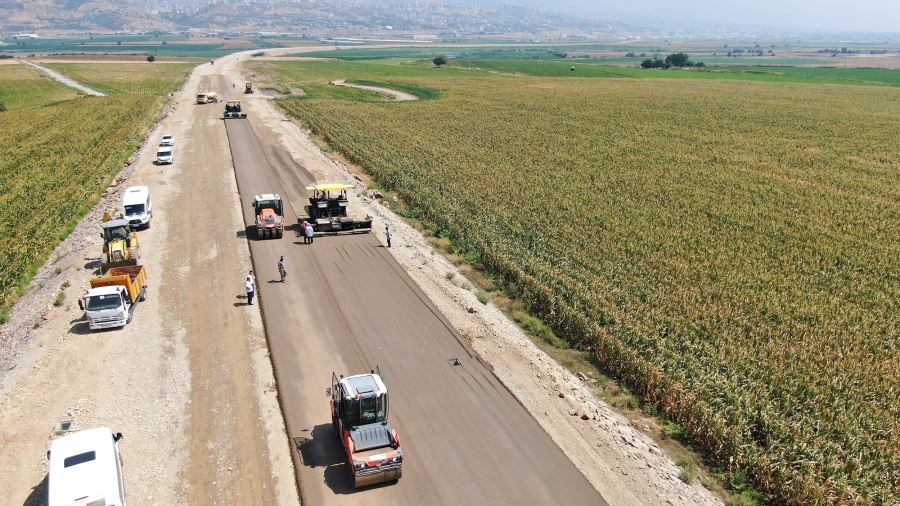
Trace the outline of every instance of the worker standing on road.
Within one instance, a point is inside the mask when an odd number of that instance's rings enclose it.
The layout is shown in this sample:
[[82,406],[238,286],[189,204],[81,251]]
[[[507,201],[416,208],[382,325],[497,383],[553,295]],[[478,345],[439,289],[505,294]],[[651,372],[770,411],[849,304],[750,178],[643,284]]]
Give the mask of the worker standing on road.
[[304,244],[308,244],[308,239],[306,236],[306,230],[309,225],[306,220],[305,220],[301,222],[300,227],[300,232],[303,237],[303,240]]
[[385,226],[385,231],[384,231],[386,239],[387,247],[390,248],[391,246],[391,240],[392,234],[390,230],[388,225]]
[[252,301],[255,293],[255,279],[252,274],[251,270],[250,273],[245,280],[245,286],[247,295],[248,305],[252,305]]
[[279,260],[277,265],[278,271],[280,275],[281,281],[283,283],[286,276],[286,273],[284,261],[284,257],[282,255]]
[[304,231],[306,239],[308,241],[308,245],[313,243],[314,236],[314,232],[313,228],[311,224],[307,224]]

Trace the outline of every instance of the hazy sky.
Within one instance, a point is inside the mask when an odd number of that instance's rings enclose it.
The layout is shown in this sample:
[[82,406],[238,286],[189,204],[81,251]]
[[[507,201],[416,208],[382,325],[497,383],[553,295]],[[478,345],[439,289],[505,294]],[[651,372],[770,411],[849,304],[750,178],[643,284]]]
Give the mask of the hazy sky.
[[900,32],[900,0],[700,0],[507,0],[506,3],[531,6],[548,10],[578,13],[594,18],[637,24],[643,19],[659,26],[668,22],[673,26],[687,26],[698,27],[712,23],[718,25],[752,25],[758,27],[789,28],[836,31]]

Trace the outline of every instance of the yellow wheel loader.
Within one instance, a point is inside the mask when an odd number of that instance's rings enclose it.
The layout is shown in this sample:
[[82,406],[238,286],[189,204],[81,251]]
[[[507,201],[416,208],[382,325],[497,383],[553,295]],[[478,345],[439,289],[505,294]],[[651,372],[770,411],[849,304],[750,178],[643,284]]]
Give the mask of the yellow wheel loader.
[[110,268],[136,265],[140,256],[137,234],[131,230],[128,220],[122,219],[107,219],[109,215],[105,215],[101,235],[104,241],[100,267],[101,273],[105,273]]

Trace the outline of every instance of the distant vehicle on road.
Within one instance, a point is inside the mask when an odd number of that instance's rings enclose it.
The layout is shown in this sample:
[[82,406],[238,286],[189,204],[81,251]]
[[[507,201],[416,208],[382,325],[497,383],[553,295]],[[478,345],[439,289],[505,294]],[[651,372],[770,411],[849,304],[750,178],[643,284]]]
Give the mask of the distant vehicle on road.
[[369,373],[340,378],[333,373],[331,388],[326,389],[326,395],[332,397],[330,401],[333,429],[344,449],[353,488],[391,481],[396,481],[401,478],[403,458],[399,438],[395,430],[387,423],[388,411],[388,391],[378,368]]
[[225,104],[225,110],[224,114],[223,119],[244,119],[248,116],[242,109],[240,101],[227,101]]
[[214,92],[202,92],[197,94],[197,104],[201,104],[214,103],[218,102],[218,95]]
[[174,146],[175,143],[174,136],[169,134],[165,134],[167,135],[163,135],[161,139],[160,146]]
[[123,216],[127,220],[132,229],[143,228],[149,227],[152,216],[152,203],[150,197],[149,188],[146,186],[134,186],[126,189],[123,198]]
[[156,162],[158,165],[171,164],[174,162],[174,156],[171,147],[167,146],[162,146],[158,148]]
[[79,307],[85,312],[85,316],[91,330],[122,327],[131,321],[136,303],[146,300],[146,269],[140,265],[110,268],[106,273],[89,281],[90,289],[83,299],[79,299]]
[[126,506],[125,492],[122,468],[123,462],[119,453],[118,444],[123,438],[121,433],[113,433],[108,427],[83,430],[55,439],[48,454],[49,462],[47,506]]

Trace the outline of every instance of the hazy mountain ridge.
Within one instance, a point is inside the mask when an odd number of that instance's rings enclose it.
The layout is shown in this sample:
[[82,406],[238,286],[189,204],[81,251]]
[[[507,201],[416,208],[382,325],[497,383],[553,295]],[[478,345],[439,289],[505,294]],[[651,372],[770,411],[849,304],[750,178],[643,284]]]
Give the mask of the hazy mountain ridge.
[[0,4],[0,31],[9,34],[23,32],[50,31],[137,31],[174,29],[174,25],[155,16],[147,15],[146,8],[128,2],[109,0],[2,0]]
[[47,31],[64,32],[107,31],[200,30],[326,34],[403,31],[415,31],[454,34],[574,32],[579,33],[618,32],[626,29],[625,25],[587,20],[525,7],[507,5],[479,6],[436,1],[396,2],[387,3],[370,0],[341,1],[301,0],[223,0],[211,3],[182,0],[0,0],[0,33],[9,34]]

